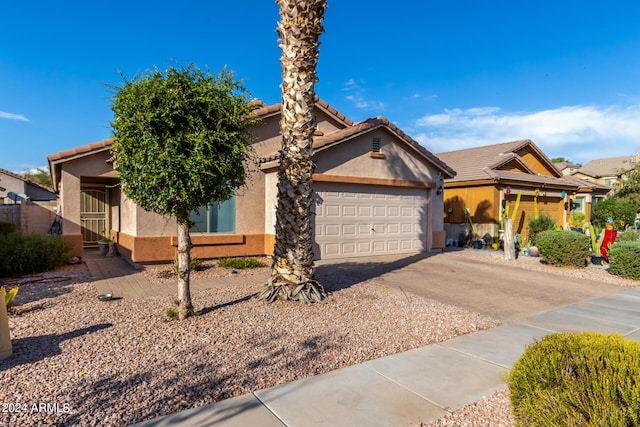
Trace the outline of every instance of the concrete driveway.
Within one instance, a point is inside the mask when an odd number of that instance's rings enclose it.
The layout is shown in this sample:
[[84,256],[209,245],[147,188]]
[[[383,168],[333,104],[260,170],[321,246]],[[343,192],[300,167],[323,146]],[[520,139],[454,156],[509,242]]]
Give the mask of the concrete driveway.
[[511,265],[501,265],[455,257],[447,253],[359,258],[337,261],[317,261],[316,277],[322,283],[324,278],[339,275],[351,285],[372,278],[379,284],[400,289],[405,292],[451,304],[494,317],[503,322],[510,322],[578,302],[588,300],[624,290],[619,286],[582,279],[572,278],[550,273],[518,268],[518,262],[539,262],[533,259],[517,260]]

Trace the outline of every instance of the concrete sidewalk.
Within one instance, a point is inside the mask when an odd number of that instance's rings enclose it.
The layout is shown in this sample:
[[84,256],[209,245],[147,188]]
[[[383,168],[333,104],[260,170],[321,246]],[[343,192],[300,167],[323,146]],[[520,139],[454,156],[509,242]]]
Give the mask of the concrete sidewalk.
[[487,330],[457,337],[450,340],[367,362],[324,374],[284,384],[208,405],[140,423],[135,426],[266,426],[416,426],[423,422],[431,421],[506,387],[501,377],[521,355],[526,345],[543,336],[555,332],[577,332],[586,330],[605,333],[616,332],[640,342],[640,287],[566,306]]

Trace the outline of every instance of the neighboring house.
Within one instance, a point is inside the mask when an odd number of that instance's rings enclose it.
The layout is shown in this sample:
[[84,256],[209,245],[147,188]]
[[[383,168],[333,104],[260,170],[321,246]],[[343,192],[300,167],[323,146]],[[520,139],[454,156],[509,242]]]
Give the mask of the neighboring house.
[[20,175],[0,168],[0,203],[11,204],[24,200],[26,195],[26,199],[33,201],[54,201],[58,198],[55,192]]
[[636,164],[640,161],[640,154],[634,154],[636,155],[607,158],[596,159],[589,162],[580,168],[573,172],[572,176],[592,182],[607,186],[614,190],[620,185],[621,181],[625,177],[625,173],[635,168]]
[[55,192],[20,175],[0,168],[0,221],[15,223],[18,230],[27,233],[46,233],[50,230],[56,216],[57,196]]
[[[376,118],[354,123],[323,101],[316,102],[317,129],[314,140],[316,169],[313,177],[315,194],[314,221],[315,256],[319,259],[423,252],[444,247],[442,181],[456,176],[453,170],[386,119]],[[64,211],[63,236],[73,242],[75,255],[82,255],[83,247],[94,246],[103,234],[109,234],[115,238],[120,253],[136,262],[168,261],[174,259],[177,242],[175,220],[146,212],[121,193],[110,150],[111,139],[98,142],[48,156],[53,181]],[[252,145],[259,160],[259,167],[250,173],[247,183],[230,201],[203,208],[192,216],[193,255],[202,258],[272,254],[275,238],[275,211],[277,204],[277,171],[281,141],[280,128],[280,104],[260,107],[256,112],[264,122],[253,130],[259,139]]]
[[548,215],[559,225],[565,227],[569,224],[571,218],[570,203],[583,200],[582,210],[590,217],[590,204],[592,195],[604,195],[610,188],[563,175],[543,152],[529,139],[436,154],[440,159],[457,171],[456,177],[445,180],[445,228],[447,232],[447,238],[457,239],[460,232],[469,228],[464,211],[468,208],[481,236],[487,233],[493,235],[498,229],[504,206],[509,208],[510,216],[512,215],[518,193],[522,193],[517,215],[513,225],[515,233],[520,233],[525,239],[528,234],[528,225],[534,214],[534,201],[537,196],[537,206],[539,215]]
[[554,166],[564,175],[571,175],[581,167],[580,165],[575,164],[567,162],[554,162]]

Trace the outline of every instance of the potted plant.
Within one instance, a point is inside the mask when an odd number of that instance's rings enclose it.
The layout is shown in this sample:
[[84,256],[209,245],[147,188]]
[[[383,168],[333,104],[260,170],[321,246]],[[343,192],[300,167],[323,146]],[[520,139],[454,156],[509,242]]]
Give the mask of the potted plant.
[[100,256],[115,256],[116,254],[115,243],[109,234],[106,234],[98,241],[99,253]]
[[481,239],[479,235],[476,227],[472,219],[469,208],[465,208],[465,214],[470,225],[471,231],[472,229],[473,238],[473,242],[472,242],[474,249],[482,249],[484,246],[485,242]]

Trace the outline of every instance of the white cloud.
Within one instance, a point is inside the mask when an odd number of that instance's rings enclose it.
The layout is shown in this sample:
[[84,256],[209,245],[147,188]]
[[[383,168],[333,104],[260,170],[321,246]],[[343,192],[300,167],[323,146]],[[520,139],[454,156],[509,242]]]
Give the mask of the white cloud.
[[22,115],[16,114],[0,111],[0,118],[12,120],[24,121],[29,122],[30,120],[24,116]]
[[415,125],[418,131],[414,137],[432,152],[436,153],[523,139],[531,139],[548,157],[565,157],[575,162],[584,163],[595,158],[613,157],[634,154],[640,150],[640,105],[629,107],[611,106],[607,107],[587,106],[567,106],[535,112],[503,112],[499,107],[481,107],[464,110],[458,109],[445,110],[443,113],[426,115],[416,121]]
[[385,108],[385,102],[368,99],[365,95],[365,90],[353,79],[349,79],[344,84],[342,90],[350,93],[344,97],[353,103],[354,106],[358,109],[366,111],[375,111],[376,115],[382,113]]

